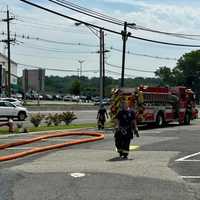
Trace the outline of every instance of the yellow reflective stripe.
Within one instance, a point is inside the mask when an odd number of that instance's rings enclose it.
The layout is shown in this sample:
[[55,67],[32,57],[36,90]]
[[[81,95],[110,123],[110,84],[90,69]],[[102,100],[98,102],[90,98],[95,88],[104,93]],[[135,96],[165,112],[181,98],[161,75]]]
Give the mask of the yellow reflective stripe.
[[129,148],[129,150],[136,150],[140,147],[137,145],[130,145]]
[[119,152],[125,153],[129,153],[129,151],[128,150],[118,149],[116,147],[116,151]]

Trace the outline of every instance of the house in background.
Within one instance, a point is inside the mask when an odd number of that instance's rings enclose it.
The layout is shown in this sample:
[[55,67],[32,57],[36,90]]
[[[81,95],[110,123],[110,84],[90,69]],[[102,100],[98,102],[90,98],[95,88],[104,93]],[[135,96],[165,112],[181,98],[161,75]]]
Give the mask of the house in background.
[[[8,64],[8,60],[7,56],[1,53],[0,54],[0,93],[2,93],[2,89],[3,87],[5,91],[5,87],[9,84],[7,84]],[[16,88],[17,86],[17,63],[12,60],[11,61],[11,82],[12,88]]]

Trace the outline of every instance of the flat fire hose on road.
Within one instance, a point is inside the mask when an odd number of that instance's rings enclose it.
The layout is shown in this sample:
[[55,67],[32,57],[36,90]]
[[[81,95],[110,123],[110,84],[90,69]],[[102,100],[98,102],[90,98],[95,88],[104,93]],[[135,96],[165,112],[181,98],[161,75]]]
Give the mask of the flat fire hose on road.
[[87,138],[70,141],[58,144],[50,145],[42,147],[35,147],[28,150],[4,156],[0,156],[0,162],[5,161],[11,160],[23,157],[29,155],[37,153],[51,150],[65,147],[83,143],[93,142],[104,139],[104,134],[103,134],[99,132],[87,132],[83,131],[77,132],[56,132],[52,134],[49,134],[32,138],[32,139],[23,140],[14,142],[13,143],[3,144],[0,145],[0,150],[3,150],[8,148],[13,147],[19,146],[32,143],[46,139],[57,137],[72,136],[91,136],[94,138]]

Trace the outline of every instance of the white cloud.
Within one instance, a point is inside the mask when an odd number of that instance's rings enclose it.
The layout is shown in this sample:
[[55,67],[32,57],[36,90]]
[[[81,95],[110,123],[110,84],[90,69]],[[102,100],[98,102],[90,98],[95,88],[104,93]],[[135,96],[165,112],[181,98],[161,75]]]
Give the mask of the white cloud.
[[[139,25],[141,25],[159,29],[167,31],[180,32],[190,32],[194,33],[199,32],[198,28],[200,24],[200,8],[185,5],[185,6],[178,4],[178,1],[176,1],[176,4],[170,5],[171,4],[159,3],[149,3],[139,0],[136,1],[132,0],[104,0],[105,2],[122,3],[132,6],[133,6],[133,12],[123,13],[119,11],[119,9],[115,11],[116,17],[120,17],[124,19],[125,20],[134,21]],[[135,11],[134,6],[139,6],[140,9],[136,10]]]
[[[133,11],[127,11],[127,12],[120,10],[120,6],[117,10],[111,10],[109,15],[117,18],[126,20],[130,22],[135,22],[139,25],[145,26],[166,31],[176,32],[195,33],[199,32],[198,28],[200,24],[200,9],[192,6],[185,6],[179,7],[178,5],[154,4],[147,3],[141,0],[104,0],[104,2],[118,2],[133,6]],[[69,42],[77,42],[93,44],[98,44],[99,42],[97,38],[89,32],[85,26],[75,27],[73,21],[67,20],[34,8],[25,5],[18,0],[9,0],[10,6],[13,13],[17,15],[23,16],[24,19],[35,18],[34,22],[59,27],[53,31],[45,29],[45,27],[35,28],[29,26],[16,21],[16,25],[12,25],[12,31],[13,29],[18,33],[26,33],[29,35],[53,40]],[[43,66],[61,67],[64,66],[69,69],[73,66],[76,70],[79,66],[78,60],[81,59],[85,60],[84,65],[85,69],[98,69],[99,63],[99,59],[98,55],[68,54],[64,54],[44,52],[26,48],[19,47],[12,47],[12,54],[13,58],[20,62],[36,64]],[[128,43],[127,48],[132,51],[138,53],[150,54],[167,57],[178,57],[188,49],[179,49],[162,46],[162,47],[134,40],[129,40]],[[158,66],[166,65],[171,67],[175,66],[175,62],[171,62],[160,60],[149,59],[127,55],[127,66],[140,66],[146,69],[154,69]],[[79,19],[94,23],[95,20],[91,18],[48,3],[49,8],[57,10]],[[122,48],[122,41],[120,36],[115,36],[110,34],[106,36],[106,44],[109,46],[113,45],[118,48]],[[135,35],[158,39],[162,40],[175,41],[175,39],[158,35],[137,31],[133,31]],[[67,51],[94,51],[94,49],[90,50],[80,47],[73,48],[69,46],[55,46],[55,48],[65,49]],[[121,65],[121,54],[117,54],[112,52],[108,54],[111,55],[110,59],[113,64]],[[97,22],[102,26],[121,31],[122,27],[113,26],[109,23]],[[38,43],[34,41],[30,41],[29,44],[45,46],[47,48],[52,48],[52,44]],[[31,54],[38,55],[40,56],[30,57],[20,56],[19,54]],[[106,14],[99,6],[94,9]],[[40,57],[44,55],[44,59]],[[65,31],[59,31],[61,29]],[[53,57],[50,59],[47,57]],[[53,59],[54,57],[59,59]]]

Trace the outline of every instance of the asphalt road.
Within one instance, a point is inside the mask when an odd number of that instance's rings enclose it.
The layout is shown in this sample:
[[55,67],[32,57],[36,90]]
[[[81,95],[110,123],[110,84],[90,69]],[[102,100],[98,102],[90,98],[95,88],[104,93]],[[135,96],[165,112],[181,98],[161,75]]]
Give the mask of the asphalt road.
[[[95,123],[97,122],[96,118],[97,114],[97,110],[75,110],[73,111],[77,117],[72,123],[72,124],[76,124],[91,123]],[[24,121],[17,121],[17,119],[14,119],[14,122],[17,123],[23,123],[24,127],[31,127],[33,126],[30,121],[30,114],[39,113],[46,115],[50,114],[49,113],[53,114],[57,113],[61,113],[64,111],[32,111],[30,112],[29,113],[29,117]],[[4,122],[8,120],[1,117],[0,122]],[[42,123],[43,124],[45,124],[44,119]]]
[[[77,117],[78,118],[71,123],[77,124],[84,123],[94,123],[96,122],[97,110],[75,110],[73,111]],[[47,115],[50,113],[61,113],[64,111],[40,111],[40,113]],[[34,111],[30,112],[30,114],[34,113],[38,113],[38,111]]]
[[[146,129],[140,130],[140,138],[135,138],[131,145],[139,146],[139,149],[131,151],[128,161],[119,159],[117,154],[114,149],[113,133],[110,129],[105,131],[105,139],[97,142],[84,144],[30,156],[16,160],[0,163],[0,183],[1,187],[0,194],[0,200],[19,200],[23,199],[30,200],[54,200],[52,199],[61,200],[65,199],[70,200],[87,200],[91,199],[100,200],[116,199],[131,200],[200,200],[200,159],[200,121],[196,121],[190,126],[181,126],[171,125],[170,127],[159,129]],[[5,155],[13,152],[17,152],[30,147],[34,147],[49,144],[54,144],[74,138],[69,138],[55,138],[37,143],[2,151],[0,151],[0,155]],[[1,143],[10,142],[14,140],[27,138],[34,136],[30,135],[6,136],[0,136]]]

